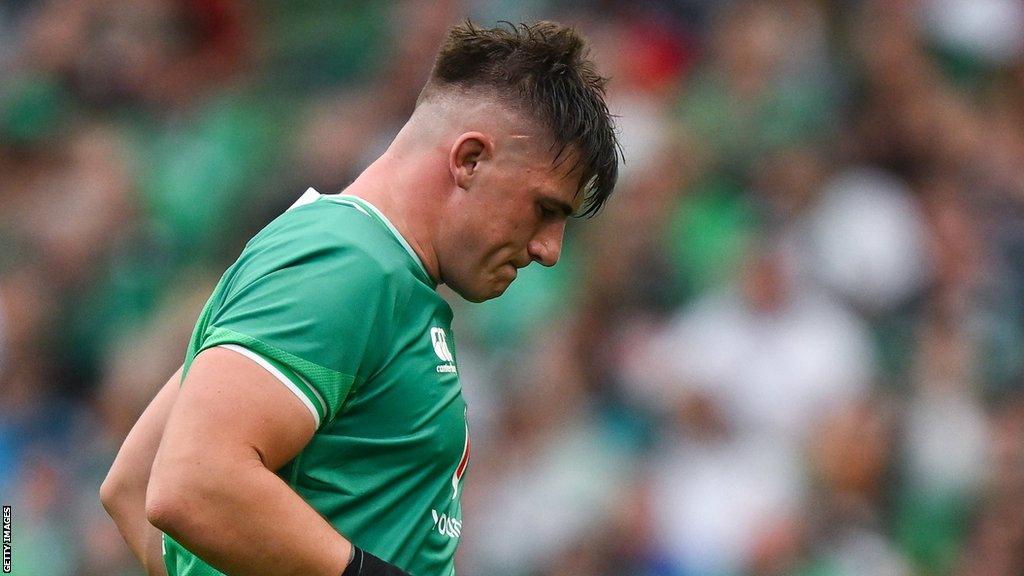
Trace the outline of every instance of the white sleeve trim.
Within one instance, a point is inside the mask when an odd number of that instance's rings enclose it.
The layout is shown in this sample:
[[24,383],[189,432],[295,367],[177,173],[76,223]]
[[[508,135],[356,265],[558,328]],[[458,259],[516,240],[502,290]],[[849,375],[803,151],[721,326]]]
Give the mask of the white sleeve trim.
[[320,427],[320,417],[315,407],[304,393],[296,387],[294,383],[278,369],[267,361],[263,356],[245,347],[234,344],[222,344],[214,347],[225,348],[231,350],[252,360],[259,365],[276,378],[288,388],[307,408],[312,415],[317,429]]

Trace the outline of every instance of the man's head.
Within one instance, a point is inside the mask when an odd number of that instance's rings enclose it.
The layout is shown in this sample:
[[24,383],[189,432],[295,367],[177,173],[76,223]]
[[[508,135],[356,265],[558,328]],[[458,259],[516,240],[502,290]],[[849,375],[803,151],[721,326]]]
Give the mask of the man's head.
[[440,229],[434,241],[441,281],[472,302],[500,296],[515,277],[517,269],[535,261],[550,267],[558,260],[566,221],[570,215],[594,215],[603,205],[615,186],[620,151],[613,124],[604,99],[605,81],[586,57],[583,40],[572,30],[551,22],[483,29],[466,22],[450,30],[419,99],[412,121],[418,128],[412,134],[437,145],[437,157],[447,157],[447,187]]

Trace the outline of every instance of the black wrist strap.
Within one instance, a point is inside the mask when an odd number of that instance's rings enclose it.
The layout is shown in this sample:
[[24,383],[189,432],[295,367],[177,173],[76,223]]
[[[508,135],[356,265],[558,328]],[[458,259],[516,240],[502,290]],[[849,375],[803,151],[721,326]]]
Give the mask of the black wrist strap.
[[353,558],[341,576],[411,576],[397,567],[384,561],[377,557],[353,545]]

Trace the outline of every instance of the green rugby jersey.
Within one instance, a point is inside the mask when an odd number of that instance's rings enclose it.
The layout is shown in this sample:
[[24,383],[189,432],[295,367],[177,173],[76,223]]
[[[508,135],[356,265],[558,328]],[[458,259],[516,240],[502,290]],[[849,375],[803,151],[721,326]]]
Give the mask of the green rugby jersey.
[[[469,458],[469,436],[451,332],[452,313],[415,253],[388,220],[367,201],[348,195],[321,195],[311,188],[288,210],[251,239],[236,262],[226,271],[200,315],[186,354],[185,375],[198,352],[216,346],[225,346],[258,362],[298,396],[317,423],[316,433],[299,455],[277,472],[296,492],[353,543],[417,576],[448,576],[454,574],[454,554],[461,532],[460,484]],[[204,576],[221,574],[165,534],[165,560],[170,576]],[[253,542],[254,547],[274,544]]]

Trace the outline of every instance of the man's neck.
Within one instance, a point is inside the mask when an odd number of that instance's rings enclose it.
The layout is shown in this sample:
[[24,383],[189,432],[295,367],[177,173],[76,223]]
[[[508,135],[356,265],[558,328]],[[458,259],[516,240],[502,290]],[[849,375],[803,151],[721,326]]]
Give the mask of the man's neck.
[[437,222],[438,210],[433,210],[429,190],[428,178],[410,179],[406,173],[416,166],[395,167],[400,163],[384,154],[361,173],[352,184],[345,189],[343,193],[363,198],[377,208],[394,226],[418,256],[428,274],[436,283],[440,284],[438,259],[433,246]]

